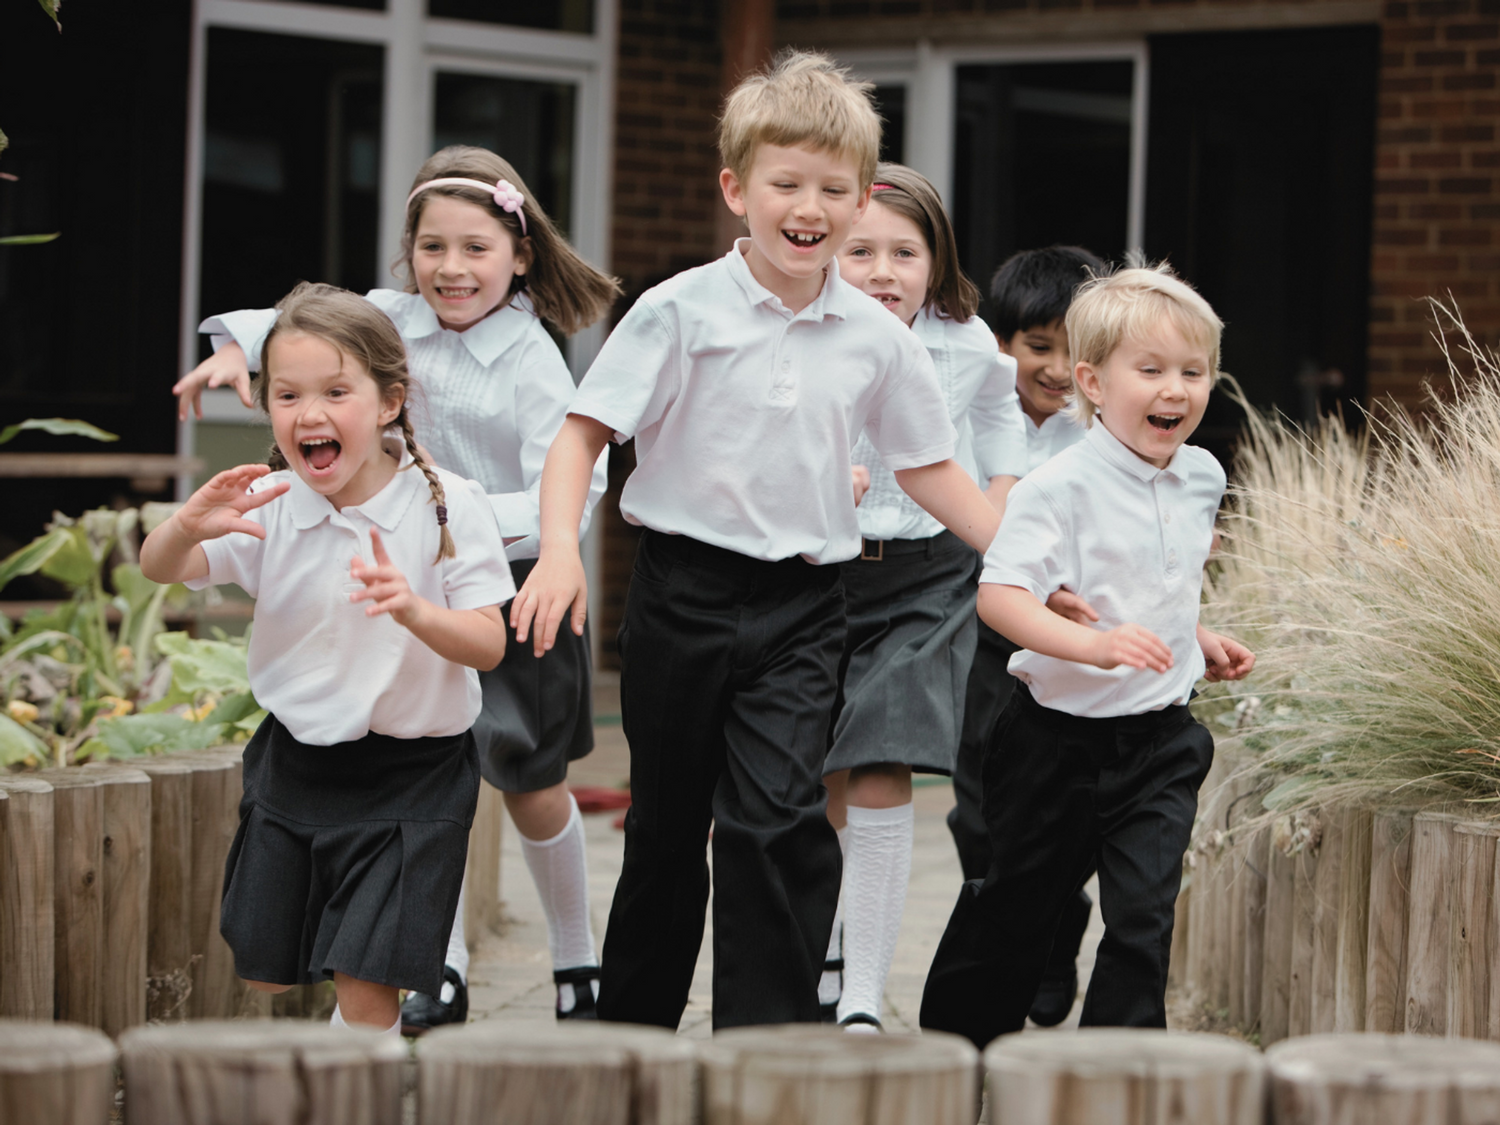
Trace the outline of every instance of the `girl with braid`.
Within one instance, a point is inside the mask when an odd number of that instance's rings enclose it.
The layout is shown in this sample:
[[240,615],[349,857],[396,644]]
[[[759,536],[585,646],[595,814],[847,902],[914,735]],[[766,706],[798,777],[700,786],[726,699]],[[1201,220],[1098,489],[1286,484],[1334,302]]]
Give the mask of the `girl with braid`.
[[[373,289],[366,298],[390,316],[404,340],[422,396],[414,418],[418,439],[437,464],[482,484],[500,529],[514,582],[518,587],[535,567],[539,549],[539,486],[545,456],[566,415],[575,384],[553,337],[571,335],[604,315],[619,292],[616,282],[593,268],[571,248],[510,164],[485,149],[453,145],[431,156],[417,172],[407,201],[402,243],[406,290]],[[588,906],[586,853],[582,818],[566,783],[568,765],[593,749],[590,638],[565,631],[546,655],[536,656],[531,645],[514,645],[505,663],[481,676],[482,708],[475,727],[483,778],[502,791],[546,915],[559,1019],[593,1019],[599,969]],[[208,386],[233,385],[250,406],[250,366],[273,315],[270,310],[245,310],[209,318],[201,328],[213,337],[216,353],[176,385],[182,417]],[[468,954],[460,908],[443,961],[440,989],[410,994],[402,1008],[403,1030],[410,1035],[466,1019]],[[605,454],[596,461],[579,532],[581,538],[607,483]]]
[[449,932],[458,904],[480,778],[473,724],[482,707],[478,672],[496,667],[506,650],[506,630],[499,607],[516,593],[495,519],[481,486],[428,463],[408,419],[409,378],[404,343],[393,322],[369,301],[332,286],[302,284],[280,303],[261,350],[256,396],[271,421],[274,443],[269,465],[245,465],[217,474],[147,537],[140,554],[142,570],[156,582],[205,586],[233,581],[257,600],[248,656],[250,685],[268,715],[246,748],[240,823],[226,866],[220,926],[243,980],[266,993],[331,977],[339,996],[332,1020],[400,1034],[399,988],[438,992]]

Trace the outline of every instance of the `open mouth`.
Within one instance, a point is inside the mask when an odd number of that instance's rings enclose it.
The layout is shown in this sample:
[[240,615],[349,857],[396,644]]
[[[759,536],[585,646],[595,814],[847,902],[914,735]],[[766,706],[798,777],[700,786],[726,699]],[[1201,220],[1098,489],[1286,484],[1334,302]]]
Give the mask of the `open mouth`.
[[888,308],[894,308],[900,304],[901,298],[896,295],[886,292],[878,292],[870,295],[875,299]]
[[1038,378],[1035,383],[1042,391],[1055,396],[1061,396],[1071,393],[1072,388],[1070,383],[1059,385],[1045,379]]
[[1156,430],[1163,433],[1170,433],[1183,421],[1182,416],[1166,415],[1148,415],[1148,423]]
[[304,461],[314,472],[324,472],[330,469],[338,459],[341,451],[341,444],[333,438],[315,438],[300,443],[300,451]]
[[477,288],[437,287],[437,293],[446,300],[466,300],[474,296],[478,292]]
[[809,249],[817,245],[826,238],[825,234],[809,232],[782,231],[783,236],[794,246],[800,249]]

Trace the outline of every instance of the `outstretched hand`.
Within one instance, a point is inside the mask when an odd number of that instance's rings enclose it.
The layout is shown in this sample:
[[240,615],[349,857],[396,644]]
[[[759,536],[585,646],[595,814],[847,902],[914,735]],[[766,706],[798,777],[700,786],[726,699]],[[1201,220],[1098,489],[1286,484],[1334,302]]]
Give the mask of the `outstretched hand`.
[[1200,625],[1197,630],[1198,640],[1206,662],[1205,679],[1212,683],[1242,679],[1252,671],[1255,663],[1255,656],[1248,648],[1231,638],[1210,631]]
[[255,406],[250,390],[251,379],[245,354],[238,343],[230,342],[185,375],[171,389],[179,398],[178,408],[179,420],[187,420],[190,405],[195,417],[202,419],[201,395],[204,389],[230,385],[236,390],[243,404],[249,409]]
[[1173,667],[1173,657],[1170,648],[1152,632],[1135,623],[1126,623],[1114,629],[1099,633],[1093,664],[1107,670],[1122,664],[1138,669],[1149,669],[1163,674]]
[[413,593],[405,576],[391,561],[378,530],[372,528],[370,533],[375,565],[370,567],[359,555],[354,557],[351,564],[351,578],[364,584],[365,588],[350,595],[351,602],[372,601],[365,609],[366,616],[372,617],[388,612],[399,625],[411,628],[419,617],[426,601]]
[[192,542],[201,542],[237,532],[264,539],[267,533],[261,524],[244,518],[245,513],[271,502],[287,492],[290,487],[289,481],[281,481],[265,489],[252,493],[247,490],[254,481],[272,471],[268,465],[259,464],[241,466],[218,473],[201,487],[183,504],[174,517],[185,536]]
[[535,655],[539,658],[554,646],[559,629],[565,616],[569,617],[570,628],[577,635],[582,637],[587,614],[587,582],[581,561],[575,551],[570,559],[542,556],[511,603],[510,622],[516,634],[516,643],[525,643],[530,635]]

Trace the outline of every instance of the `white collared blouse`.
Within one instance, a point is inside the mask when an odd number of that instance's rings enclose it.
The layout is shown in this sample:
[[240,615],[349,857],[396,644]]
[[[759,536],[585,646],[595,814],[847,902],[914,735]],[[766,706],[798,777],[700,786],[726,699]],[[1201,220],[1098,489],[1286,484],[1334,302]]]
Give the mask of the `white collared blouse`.
[[754,278],[744,258],[744,238],[724,258],[680,274],[643,294],[614,330],[581,384],[569,411],[603,422],[620,441],[636,438],[637,467],[625,485],[620,508],[628,521],[667,533],[682,534],[761,560],[801,556],[817,564],[842,561],[859,553],[860,536],[851,487],[849,453],[862,430],[890,468],[920,467],[952,457],[957,438],[927,352],[917,337],[878,303],[839,278],[836,261],[829,264],[819,297],[795,314]]
[[1063,585],[1088,601],[1101,614],[1095,629],[1108,630],[1131,621],[1148,629],[1171,648],[1175,665],[1165,674],[1122,666],[1109,670],[1021,650],[1010,659],[1009,671],[1028,684],[1038,704],[1075,715],[1100,718],[1139,714],[1187,701],[1206,666],[1196,637],[1203,572],[1226,479],[1218,460],[1201,448],[1182,445],[1165,469],[1156,469],[1096,422],[1081,440],[1026,476],[1010,493],[1001,527],[987,554],[980,582],[1022,587],[1042,601]]
[[[417,385],[410,414],[417,438],[439,466],[478,482],[484,488],[504,539],[517,539],[505,551],[511,561],[535,558],[539,551],[539,485],[546,453],[564,418],[575,386],[558,348],[523,295],[461,333],[446,329],[421,295],[376,288],[366,297],[390,316],[406,344],[411,373]],[[204,320],[199,331],[211,334],[216,351],[231,339],[240,344],[253,371],[258,370],[262,343],[275,319],[275,309],[232,312]],[[587,530],[594,507],[607,488],[607,455],[596,464],[579,536]]]
[[251,491],[288,479],[291,491],[244,517],[266,528],[265,540],[237,532],[202,544],[210,564],[207,577],[187,584],[193,589],[234,582],[256,599],[248,656],[250,685],[258,702],[280,720],[301,743],[323,746],[358,739],[370,732],[401,738],[454,735],[470,729],[481,708],[478,672],[444,659],[388,615],[365,616],[369,601],[350,602],[350,595],[364,588],[350,574],[355,555],[374,566],[370,529],[378,526],[391,562],[401,570],[413,592],[439,606],[467,610],[500,605],[514,597],[515,588],[501,548],[501,536],[479,485],[438,468],[457,557],[436,563],[440,530],[426,477],[404,456],[401,469],[381,491],[362,504],[338,509],[289,470],[266,474]]
[[1067,412],[1060,410],[1045,417],[1040,426],[1023,412],[1026,440],[1027,459],[1026,472],[1034,471],[1063,450],[1083,440],[1086,432],[1083,426],[1073,420]]
[[[978,317],[962,322],[942,317],[930,308],[919,313],[911,328],[930,356],[959,440],[954,459],[984,488],[994,476],[1022,476],[1027,469],[1026,423],[1015,388],[1016,360],[1001,353],[989,327]],[[852,464],[865,464],[871,475],[871,486],[857,510],[861,536],[874,540],[929,538],[941,532],[944,526],[904,493],[866,435],[862,434],[851,455]]]

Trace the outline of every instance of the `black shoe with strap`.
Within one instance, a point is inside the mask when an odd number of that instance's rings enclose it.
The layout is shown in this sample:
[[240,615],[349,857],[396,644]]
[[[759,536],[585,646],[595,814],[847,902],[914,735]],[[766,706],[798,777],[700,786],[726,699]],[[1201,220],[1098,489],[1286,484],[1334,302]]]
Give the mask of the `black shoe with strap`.
[[598,1020],[595,994],[593,984],[600,979],[600,966],[583,966],[574,968],[554,971],[553,975],[555,986],[572,985],[574,1003],[571,1009],[564,1011],[559,1001],[556,1011],[557,1020]]
[[[833,1024],[838,1022],[837,1018],[838,998],[828,1003],[820,1003],[820,1014],[822,1023]],[[838,973],[840,982],[840,992],[842,992],[843,973],[845,965],[844,960],[840,958],[826,960],[823,969],[824,973]]]
[[435,1027],[466,1022],[468,1013],[468,999],[466,983],[455,968],[444,965],[443,983],[453,985],[452,998],[445,1004],[441,998],[418,992],[409,993],[400,1008],[401,1034],[409,1036],[420,1036]]

